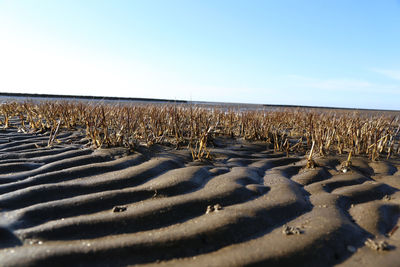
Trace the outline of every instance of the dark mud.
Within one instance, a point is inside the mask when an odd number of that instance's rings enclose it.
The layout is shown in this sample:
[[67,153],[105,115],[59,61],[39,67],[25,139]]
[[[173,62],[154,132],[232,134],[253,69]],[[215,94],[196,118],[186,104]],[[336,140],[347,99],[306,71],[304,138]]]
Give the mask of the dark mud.
[[207,162],[192,162],[190,152],[166,147],[144,148],[132,153],[121,148],[93,150],[84,146],[84,138],[78,133],[64,133],[57,138],[61,141],[52,147],[46,147],[48,135],[23,134],[10,129],[0,132],[0,266],[74,266],[78,265],[119,266],[142,264],[149,265],[240,266],[248,265],[273,266],[398,266],[400,259],[400,230],[398,230],[400,209],[400,164],[394,160],[373,162],[361,157],[352,159],[354,167],[344,174],[339,167],[346,157],[334,156],[314,159],[318,166],[314,169],[305,169],[306,162],[303,156],[289,156],[273,153],[263,144],[229,140],[216,140],[216,146],[210,150],[215,159]]

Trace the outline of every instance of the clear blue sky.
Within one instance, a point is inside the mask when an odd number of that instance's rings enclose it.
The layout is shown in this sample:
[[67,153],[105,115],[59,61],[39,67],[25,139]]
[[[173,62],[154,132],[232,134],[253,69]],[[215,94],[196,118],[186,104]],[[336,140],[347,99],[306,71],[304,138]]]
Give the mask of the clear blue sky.
[[400,1],[392,0],[318,0],[259,1],[255,0],[157,0],[124,1],[78,0],[59,1],[55,0],[0,0],[0,92],[21,92],[140,97],[233,102],[394,109],[400,109]]

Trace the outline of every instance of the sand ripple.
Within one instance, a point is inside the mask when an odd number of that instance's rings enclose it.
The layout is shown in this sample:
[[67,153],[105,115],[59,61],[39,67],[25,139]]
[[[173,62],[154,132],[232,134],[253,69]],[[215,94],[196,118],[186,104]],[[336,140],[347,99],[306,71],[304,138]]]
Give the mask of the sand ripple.
[[[304,157],[274,154],[262,144],[241,142],[220,142],[220,146],[210,150],[215,159],[210,162],[192,162],[189,151],[158,147],[130,153],[123,149],[104,149],[94,150],[84,147],[85,139],[77,133],[71,132],[58,136],[60,143],[50,148],[46,146],[48,135],[19,134],[12,130],[0,132],[0,266],[51,266],[92,265],[119,266],[139,264],[215,266],[271,265],[282,266],[322,266],[337,265],[396,266],[400,261],[400,230],[396,231],[400,215],[400,185],[399,164],[395,160],[372,162],[364,158],[354,158],[352,170],[343,174],[339,167],[345,157],[333,156],[316,159],[317,168],[306,170]],[[385,241],[385,249],[376,250],[372,244]]]

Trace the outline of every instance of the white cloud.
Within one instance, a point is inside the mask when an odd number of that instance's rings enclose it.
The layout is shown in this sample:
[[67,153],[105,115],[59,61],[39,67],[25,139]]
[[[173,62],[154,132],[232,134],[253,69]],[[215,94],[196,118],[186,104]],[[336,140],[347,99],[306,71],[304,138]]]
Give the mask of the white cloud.
[[395,80],[400,80],[400,70],[396,70],[380,69],[373,69],[374,72],[378,73]]

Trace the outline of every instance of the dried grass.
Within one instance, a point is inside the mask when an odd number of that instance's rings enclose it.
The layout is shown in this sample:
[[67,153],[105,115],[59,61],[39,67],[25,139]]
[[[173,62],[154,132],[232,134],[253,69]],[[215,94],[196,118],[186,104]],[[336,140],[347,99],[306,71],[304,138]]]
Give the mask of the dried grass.
[[[399,138],[400,125],[398,117],[391,117],[383,115],[370,115],[355,113],[347,113],[339,111],[318,112],[301,109],[291,109],[272,111],[240,111],[217,107],[213,108],[188,105],[167,104],[163,105],[150,104],[144,105],[101,104],[59,101],[53,102],[48,101],[39,103],[27,102],[23,103],[13,102],[0,104],[0,124],[6,129],[12,127],[19,127],[22,132],[48,132],[52,133],[49,145],[53,143],[58,132],[64,129],[81,129],[85,131],[87,137],[94,148],[121,146],[133,149],[140,144],[150,146],[154,144],[163,144],[172,145],[178,148],[186,144],[191,150],[193,159],[200,159],[211,157],[207,148],[214,137],[221,135],[249,140],[257,140],[265,142],[276,151],[280,151],[288,153],[301,152],[305,153],[312,148],[307,161],[312,165],[312,158],[314,154],[324,155],[335,153],[352,153],[352,155],[366,155],[375,161],[383,155],[387,158],[400,153]],[[12,123],[10,118],[16,118],[17,123]],[[349,155],[348,163],[351,163]]]

